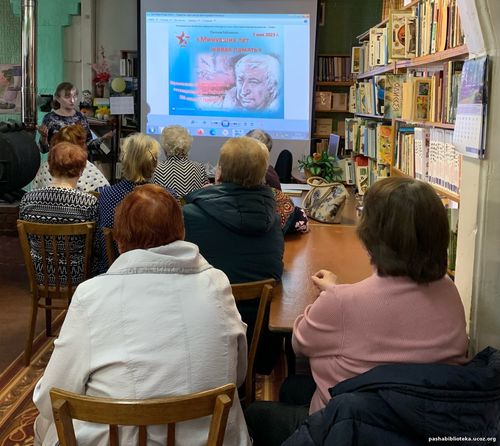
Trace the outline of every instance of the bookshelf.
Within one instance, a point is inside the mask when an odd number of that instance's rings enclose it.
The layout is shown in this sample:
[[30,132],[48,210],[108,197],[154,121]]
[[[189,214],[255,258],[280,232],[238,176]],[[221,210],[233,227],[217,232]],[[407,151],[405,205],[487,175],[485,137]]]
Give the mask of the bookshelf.
[[[368,177],[373,180],[385,175],[402,175],[414,177],[430,183],[440,195],[458,204],[460,199],[461,156],[457,154],[451,142],[456,110],[456,97],[459,85],[462,61],[468,57],[468,50],[463,39],[456,1],[445,3],[431,2],[427,0],[413,0],[405,7],[390,10],[381,22],[358,36],[359,46],[353,48],[352,53],[356,82],[350,91],[350,108],[354,113],[354,118],[346,120],[346,143],[353,155],[362,154],[370,159],[369,167],[376,170]],[[376,129],[381,128],[388,134],[390,126],[390,139],[380,139]],[[397,36],[402,28],[406,36],[405,43],[397,42]],[[392,156],[386,156],[389,149]],[[446,11],[440,10],[442,4]]]
[[[409,5],[396,10],[389,10],[386,17],[377,25],[359,36],[359,45],[352,50],[354,74],[356,82],[350,89],[350,108],[355,117],[346,119],[346,147],[350,149],[357,174],[364,167],[363,179],[356,178],[357,187],[367,187],[379,178],[386,176],[400,176],[416,178],[431,184],[447,208],[450,222],[449,275],[454,278],[458,227],[462,158],[452,144],[458,93],[463,62],[468,56],[468,49],[464,42],[456,1],[442,2],[432,2],[428,0],[412,0]],[[400,29],[404,29],[405,43],[397,42]],[[358,158],[363,162],[358,167]],[[442,5],[447,10],[439,10]]]
[[323,151],[327,146],[330,133],[336,133],[343,137],[345,132],[344,125],[344,119],[351,115],[348,108],[348,88],[354,84],[351,74],[351,61],[349,55],[341,54],[321,54],[317,57],[315,91],[314,94],[314,126],[312,138],[318,140],[311,146],[318,151]]

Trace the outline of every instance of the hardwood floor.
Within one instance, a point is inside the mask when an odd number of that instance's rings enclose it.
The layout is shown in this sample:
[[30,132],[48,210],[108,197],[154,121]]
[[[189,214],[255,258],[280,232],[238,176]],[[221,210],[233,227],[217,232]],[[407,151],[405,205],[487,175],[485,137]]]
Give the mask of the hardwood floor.
[[[23,353],[28,331],[31,298],[26,271],[18,238],[13,235],[0,235],[0,373],[18,356]],[[43,329],[43,314],[39,314],[37,325],[37,334]]]

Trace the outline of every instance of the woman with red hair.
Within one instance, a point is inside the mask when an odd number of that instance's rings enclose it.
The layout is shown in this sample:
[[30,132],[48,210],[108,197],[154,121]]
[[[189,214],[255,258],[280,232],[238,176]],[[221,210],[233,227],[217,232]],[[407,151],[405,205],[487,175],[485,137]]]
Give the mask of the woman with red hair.
[[[48,156],[48,170],[51,176],[51,182],[46,187],[28,192],[24,195],[20,203],[20,208],[19,218],[23,220],[40,223],[60,224],[93,221],[97,220],[97,199],[93,196],[77,189],[77,183],[85,167],[87,160],[87,153],[83,148],[68,142],[61,142],[51,149]],[[74,267],[80,271],[83,281],[83,258],[84,242],[82,238],[75,236],[72,240],[71,251],[75,260]],[[37,252],[36,246],[32,246],[32,255],[35,259],[35,267],[39,279],[42,280],[43,274],[41,262],[36,262]],[[62,264],[61,271],[65,271],[66,266]],[[49,278],[50,283],[56,279]],[[60,260],[64,264],[64,259]]]
[[[34,401],[41,414],[35,424],[36,438],[42,445],[54,445],[57,439],[53,423],[49,389],[54,386],[85,395],[126,399],[143,399],[168,396],[177,396],[210,389],[231,382],[241,385],[245,377],[247,361],[246,327],[237,310],[228,279],[223,272],[212,267],[200,254],[197,246],[184,240],[184,229],[182,212],[175,198],[160,186],[150,184],[135,187],[116,208],[114,231],[120,255],[106,273],[83,283],[76,290],[50,361],[34,392]],[[176,446],[200,446],[206,443],[210,418],[199,419],[176,425]],[[250,442],[240,403],[236,394],[226,429],[224,445],[250,446]],[[108,426],[75,423],[77,439],[85,444],[100,445],[108,444]],[[164,425],[148,428],[148,444],[164,444],[167,430]],[[120,444],[136,444],[137,428],[123,427],[120,433]]]

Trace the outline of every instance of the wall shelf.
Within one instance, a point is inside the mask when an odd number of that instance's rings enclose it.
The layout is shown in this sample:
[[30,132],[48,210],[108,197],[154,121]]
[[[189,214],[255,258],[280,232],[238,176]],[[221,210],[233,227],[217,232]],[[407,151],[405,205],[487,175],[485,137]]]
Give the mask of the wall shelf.
[[[461,202],[460,201],[460,197],[459,195],[444,188],[438,185],[432,183],[426,182],[433,187],[440,196],[447,198],[457,203]],[[407,174],[400,170],[392,166],[391,167],[390,172],[392,177],[393,176],[411,178],[415,178],[411,175]]]

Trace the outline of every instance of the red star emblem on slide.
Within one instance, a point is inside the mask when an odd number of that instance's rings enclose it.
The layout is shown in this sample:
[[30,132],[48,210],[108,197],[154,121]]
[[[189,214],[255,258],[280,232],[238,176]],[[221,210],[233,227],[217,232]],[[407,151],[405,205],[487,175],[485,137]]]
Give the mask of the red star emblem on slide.
[[183,32],[181,34],[176,36],[176,37],[178,40],[178,44],[183,47],[187,46],[188,42],[188,41],[190,38],[191,37]]

